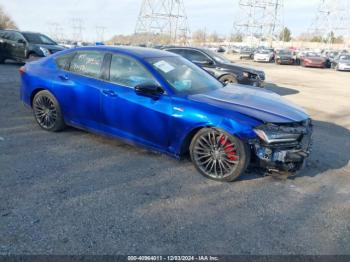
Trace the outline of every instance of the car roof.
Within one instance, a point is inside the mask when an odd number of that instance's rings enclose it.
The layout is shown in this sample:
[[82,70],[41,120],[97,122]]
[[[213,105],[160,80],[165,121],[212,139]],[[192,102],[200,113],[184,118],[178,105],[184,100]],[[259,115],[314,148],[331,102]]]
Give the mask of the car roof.
[[143,59],[144,58],[168,57],[174,56],[178,56],[178,55],[165,51],[157,49],[141,47],[129,46],[105,46],[101,45],[103,46],[92,46],[82,47],[71,49],[69,49],[75,51],[94,50],[103,51],[116,52],[132,56],[134,57]]
[[201,51],[206,51],[209,49],[205,48],[196,47],[180,46],[170,46],[168,47],[164,47],[163,50],[172,49],[187,49]]

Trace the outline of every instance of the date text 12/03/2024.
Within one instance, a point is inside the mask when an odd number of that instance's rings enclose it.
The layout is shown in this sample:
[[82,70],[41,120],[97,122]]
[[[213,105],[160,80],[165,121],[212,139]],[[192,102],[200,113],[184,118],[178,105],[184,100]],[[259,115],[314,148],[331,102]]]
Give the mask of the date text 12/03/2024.
[[219,257],[213,256],[208,256],[204,255],[202,256],[129,256],[127,257],[128,261],[218,261],[219,259]]

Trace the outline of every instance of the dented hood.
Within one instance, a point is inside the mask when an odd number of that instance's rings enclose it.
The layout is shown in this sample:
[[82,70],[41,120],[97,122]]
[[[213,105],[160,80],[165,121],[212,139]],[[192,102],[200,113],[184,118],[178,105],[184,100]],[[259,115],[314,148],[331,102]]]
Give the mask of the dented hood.
[[279,123],[300,122],[309,118],[308,114],[301,108],[287,101],[277,94],[267,90],[239,85],[229,85],[225,87],[208,93],[190,95],[188,98],[193,101],[202,102],[221,109],[235,111],[262,121],[268,123]]

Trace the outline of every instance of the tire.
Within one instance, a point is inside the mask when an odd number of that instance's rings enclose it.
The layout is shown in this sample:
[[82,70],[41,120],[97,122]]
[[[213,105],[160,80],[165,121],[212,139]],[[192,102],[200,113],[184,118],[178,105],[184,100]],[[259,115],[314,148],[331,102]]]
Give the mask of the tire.
[[231,75],[224,75],[222,76],[218,79],[221,83],[226,84],[233,84],[238,83],[238,82],[235,76]]
[[39,57],[39,56],[34,53],[30,53],[28,56],[28,59],[27,59],[29,62],[37,60]]
[[0,64],[4,64],[6,59],[7,58],[5,58],[1,56],[0,57]]
[[250,161],[250,150],[247,144],[235,137],[221,130],[213,128],[203,128],[192,139],[190,147],[190,151],[191,159],[197,170],[204,176],[215,181],[226,182],[230,182],[236,180],[246,169]]
[[60,106],[56,98],[47,90],[44,90],[37,93],[34,97],[32,103],[33,113],[37,123],[38,123],[41,128],[47,131],[55,132],[63,130],[65,126],[64,120],[61,111]]

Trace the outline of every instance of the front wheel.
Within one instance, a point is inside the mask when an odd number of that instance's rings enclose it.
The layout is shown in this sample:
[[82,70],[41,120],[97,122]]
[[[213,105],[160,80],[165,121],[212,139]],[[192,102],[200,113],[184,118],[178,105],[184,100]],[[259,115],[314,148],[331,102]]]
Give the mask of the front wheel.
[[212,128],[203,128],[194,137],[190,146],[190,153],[192,161],[199,172],[206,177],[217,181],[228,182],[235,180],[244,172],[248,165],[250,160],[250,151],[248,146],[243,142],[237,138],[223,131]]
[[233,84],[238,83],[238,82],[235,76],[231,75],[223,75],[225,76],[221,76],[219,79],[220,82],[226,85],[229,84]]
[[55,97],[47,90],[44,90],[37,93],[34,97],[32,105],[33,109],[34,116],[36,120],[40,127],[47,131],[52,131],[54,132],[62,130],[65,126],[64,120],[61,111],[59,104]]

